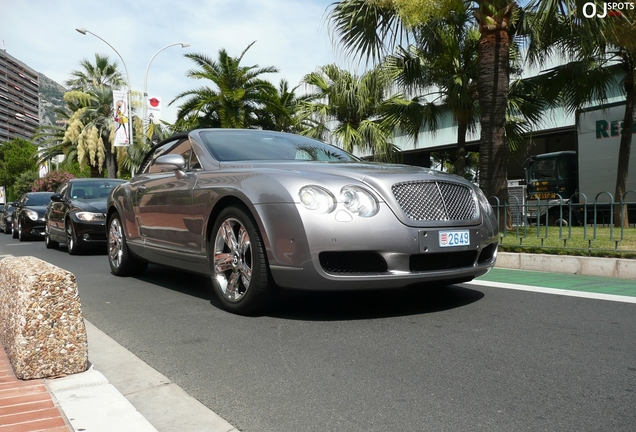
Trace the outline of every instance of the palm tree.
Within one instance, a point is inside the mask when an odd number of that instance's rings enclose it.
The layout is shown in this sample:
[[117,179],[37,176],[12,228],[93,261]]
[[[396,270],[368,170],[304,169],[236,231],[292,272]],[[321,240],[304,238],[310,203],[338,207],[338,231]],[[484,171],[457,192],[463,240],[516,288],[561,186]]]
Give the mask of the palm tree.
[[464,175],[466,160],[466,134],[477,122],[478,108],[477,87],[477,47],[479,39],[479,32],[471,23],[470,11],[466,2],[461,7],[443,17],[434,19],[413,29],[415,42],[407,48],[396,47],[396,53],[388,56],[385,61],[387,69],[399,87],[407,88],[409,92],[425,91],[430,93],[424,96],[432,96],[431,102],[445,104],[451,112],[458,125],[455,167],[454,172],[460,176]]
[[189,78],[210,80],[214,84],[213,88],[206,86],[184,92],[176,96],[170,104],[180,99],[187,98],[177,111],[177,126],[181,128],[204,127],[243,128],[260,127],[265,121],[260,114],[260,108],[266,105],[276,91],[275,87],[269,82],[260,78],[263,74],[279,72],[274,66],[261,68],[257,65],[249,66],[240,66],[245,54],[254,43],[253,41],[238,57],[232,57],[222,48],[216,62],[204,54],[188,54],[184,55],[196,63],[200,69],[191,69],[187,74]]
[[66,112],[58,111],[58,118],[67,122],[64,128],[53,127],[41,127],[37,136],[49,143],[43,157],[51,157],[58,154],[64,154],[68,157],[75,158],[81,163],[85,163],[91,168],[91,177],[102,177],[103,168],[106,168],[108,177],[115,178],[118,172],[118,166],[116,150],[113,145],[113,98],[112,91],[125,84],[121,74],[118,70],[116,62],[111,63],[108,57],[95,54],[95,64],[84,58],[80,63],[83,69],[71,71],[71,78],[64,83],[72,89],[63,96],[71,113],[70,117]]
[[65,100],[73,112],[69,120],[63,141],[77,148],[77,157],[80,164],[85,163],[91,168],[91,177],[101,177],[105,165],[108,177],[116,179],[118,170],[117,155],[114,144],[113,113],[113,95],[110,87],[96,87],[84,92],[78,91],[72,91],[65,94]]
[[479,95],[481,128],[479,145],[480,159],[480,186],[488,197],[494,196],[501,202],[506,202],[508,197],[507,172],[509,149],[506,139],[506,114],[510,83],[510,52],[515,14],[517,7],[516,2],[508,0],[480,0],[474,14],[480,30],[480,38],[478,48],[478,75],[477,86]]
[[[480,0],[473,11],[480,33],[477,58],[477,87],[480,110],[481,135],[480,140],[480,185],[488,196],[495,196],[503,203],[507,196],[507,183],[506,179],[508,152],[505,132],[510,70],[510,47],[516,8],[516,2],[507,0]],[[377,60],[404,40],[417,39],[414,32],[421,26],[456,10],[467,7],[470,2],[451,0],[425,3],[406,0],[381,1],[373,0],[343,0],[335,3],[329,15],[334,31],[347,52]]]
[[65,161],[70,161],[67,157],[71,146],[70,143],[64,141],[64,137],[66,129],[66,125],[70,117],[66,110],[57,108],[54,112],[58,121],[63,119],[65,126],[57,125],[39,125],[36,129],[33,139],[42,149],[39,154],[38,165],[42,165],[48,161],[52,160],[55,156],[65,155]]
[[387,111],[386,104],[387,82],[381,70],[376,68],[359,77],[332,64],[321,67],[318,71],[306,75],[302,81],[313,89],[309,99],[301,104],[302,117],[313,121],[309,128],[300,133],[318,139],[326,140],[327,136],[348,151],[358,150],[365,153],[369,153],[379,160],[395,160],[397,155],[396,147],[390,142],[392,130],[388,123],[382,120],[382,115]]
[[91,63],[87,58],[80,61],[80,65],[84,70],[76,70],[71,72],[71,78],[65,81],[65,85],[72,90],[86,91],[92,88],[101,87],[109,87],[117,89],[126,84],[123,78],[117,67],[117,62],[111,63],[108,56],[103,56],[99,54],[95,54],[95,64]]
[[[616,202],[624,197],[627,191],[627,181],[633,131],[636,113],[636,29],[633,24],[636,12],[628,9],[621,12],[621,16],[604,19],[596,17],[582,18],[583,2],[572,0],[535,0],[528,5],[528,10],[533,13],[529,34],[531,59],[540,63],[555,53],[565,53],[563,64],[548,71],[541,76],[544,80],[546,92],[553,96],[554,102],[564,105],[569,111],[574,111],[594,101],[604,101],[611,87],[616,85],[610,66],[620,68],[623,73],[621,85],[625,95],[625,105],[619,149],[615,195]],[[617,226],[629,227],[627,210],[624,206],[614,213],[614,223]]]
[[266,130],[273,130],[294,133],[299,133],[308,127],[300,116],[300,107],[303,102],[309,99],[309,96],[298,96],[296,92],[299,86],[290,89],[288,81],[284,79],[280,80],[278,90],[272,94],[258,114],[258,117],[263,119],[262,128]]

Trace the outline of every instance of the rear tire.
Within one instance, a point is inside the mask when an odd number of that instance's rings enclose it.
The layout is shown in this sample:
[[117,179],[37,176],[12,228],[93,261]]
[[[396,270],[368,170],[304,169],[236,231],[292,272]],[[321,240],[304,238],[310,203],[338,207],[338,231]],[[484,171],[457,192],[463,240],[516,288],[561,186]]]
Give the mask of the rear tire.
[[56,249],[59,247],[59,243],[55,241],[51,240],[49,232],[49,225],[45,223],[45,234],[44,238],[45,246],[48,249]]
[[146,269],[148,263],[138,258],[131,254],[127,245],[124,231],[119,214],[115,212],[110,217],[108,221],[108,236],[107,240],[108,244],[108,259],[112,274],[119,276],[128,276],[141,273]]
[[550,226],[554,226],[558,227],[560,226],[567,227],[569,224],[567,217],[565,215],[561,218],[559,213],[557,212],[553,212],[549,214],[548,219],[548,223]]
[[262,311],[268,303],[273,283],[269,274],[267,262],[261,237],[251,216],[243,207],[231,206],[221,211],[214,224],[211,237],[208,244],[208,253],[214,290],[226,310],[241,315],[248,315]]

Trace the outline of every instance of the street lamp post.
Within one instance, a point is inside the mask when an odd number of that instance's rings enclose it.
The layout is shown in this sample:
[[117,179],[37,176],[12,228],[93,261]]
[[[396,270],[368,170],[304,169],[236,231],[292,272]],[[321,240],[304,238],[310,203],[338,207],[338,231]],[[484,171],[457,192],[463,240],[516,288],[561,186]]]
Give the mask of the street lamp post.
[[[142,105],[143,107],[142,111],[143,115],[142,119],[142,123],[145,127],[147,120],[148,97],[147,90],[147,82],[149,69],[154,58],[162,51],[172,46],[181,45],[182,49],[190,46],[190,44],[186,42],[180,42],[176,43],[169,44],[163,47],[156,52],[151,58],[148,64],[146,69],[144,78],[143,97]],[[146,136],[144,127],[144,142]]]
[[88,33],[96,37],[108,45],[118,55],[121,60],[125,70],[126,74],[127,89],[128,101],[127,108],[129,128],[129,145],[133,144],[133,123],[131,107],[130,91],[131,87],[130,80],[130,75],[127,68],[124,60],[120,53],[109,43],[101,37],[94,33],[82,27],[79,27],[75,30],[85,36]]

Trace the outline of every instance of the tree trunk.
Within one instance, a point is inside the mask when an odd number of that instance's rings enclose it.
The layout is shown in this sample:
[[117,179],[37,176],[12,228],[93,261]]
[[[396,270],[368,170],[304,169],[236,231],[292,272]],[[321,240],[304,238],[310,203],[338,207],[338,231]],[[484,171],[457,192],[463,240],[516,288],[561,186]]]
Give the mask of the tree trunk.
[[467,122],[459,118],[458,117],[457,147],[456,154],[455,169],[455,173],[460,176],[464,177],[465,172],[466,160],[466,136],[468,128]]
[[[478,63],[479,71],[478,84],[481,132],[479,145],[480,157],[480,186],[488,198],[497,197],[502,210],[508,196],[507,177],[508,149],[505,133],[505,124],[507,103],[509,87],[509,52],[510,42],[508,32],[504,29],[490,30],[481,25],[481,34],[478,51]],[[505,224],[505,218],[500,210],[499,230],[503,231]]]
[[101,178],[102,176],[99,170],[99,167],[97,166],[89,165],[90,169],[90,177],[93,178]]
[[[620,202],[627,192],[627,183],[634,123],[634,118],[636,114],[636,91],[634,87],[635,74],[634,67],[631,61],[627,61],[625,66],[626,72],[624,85],[626,94],[626,103],[621,135],[618,157],[617,176],[614,202]],[[616,205],[614,213],[614,225],[618,227],[622,226],[628,229],[629,225],[627,206]]]
[[117,158],[116,152],[109,150],[107,150],[105,156],[106,167],[107,173],[107,178],[117,178],[117,173],[118,169]]

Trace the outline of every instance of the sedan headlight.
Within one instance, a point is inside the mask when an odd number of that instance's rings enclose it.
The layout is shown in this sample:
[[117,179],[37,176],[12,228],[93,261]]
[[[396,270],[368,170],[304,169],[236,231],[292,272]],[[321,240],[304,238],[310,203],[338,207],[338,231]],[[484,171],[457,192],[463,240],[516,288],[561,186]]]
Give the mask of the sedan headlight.
[[25,213],[30,220],[37,221],[39,218],[39,216],[37,212],[32,210],[26,209],[25,208]]
[[331,193],[325,189],[317,186],[305,186],[300,189],[299,194],[300,201],[307,209],[325,214],[334,210],[336,204],[335,199]]
[[347,209],[349,211],[353,214],[362,217],[373,217],[378,211],[379,207],[378,202],[374,195],[370,192],[360,187],[352,185],[342,187],[340,194],[341,201]]
[[105,221],[105,215],[101,213],[89,212],[78,212],[75,214],[78,219],[86,222]]

